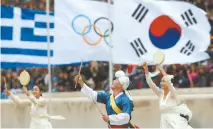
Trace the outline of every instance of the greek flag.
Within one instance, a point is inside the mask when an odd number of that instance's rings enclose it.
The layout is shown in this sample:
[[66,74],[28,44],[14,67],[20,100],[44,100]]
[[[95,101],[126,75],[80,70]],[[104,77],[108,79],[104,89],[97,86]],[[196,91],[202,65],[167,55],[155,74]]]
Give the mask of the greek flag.
[[[50,27],[50,39],[51,47],[54,43],[54,36],[53,32],[54,28],[54,15],[55,14],[51,13],[48,15],[43,11],[25,9],[1,5],[1,61],[1,67],[4,68],[28,67],[32,67],[36,66],[41,67],[47,66],[47,60],[48,62],[47,55],[48,57],[47,43],[48,39],[47,38],[47,19],[49,19]],[[50,52],[50,56],[53,57],[55,52],[51,48]]]

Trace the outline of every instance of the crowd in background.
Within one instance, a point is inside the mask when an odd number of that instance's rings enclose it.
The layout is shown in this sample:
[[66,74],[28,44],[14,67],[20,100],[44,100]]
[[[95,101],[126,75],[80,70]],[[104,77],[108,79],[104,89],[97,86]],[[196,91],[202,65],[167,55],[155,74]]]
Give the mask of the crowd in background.
[[[207,51],[212,58],[208,60],[192,64],[178,65],[180,64],[172,65],[165,65],[164,68],[168,74],[174,75],[173,83],[175,87],[180,88],[206,87],[213,87],[213,40]],[[92,61],[84,65],[81,72],[86,83],[91,87],[96,90],[102,90],[109,91],[109,66],[108,62],[98,62]],[[78,73],[79,66],[74,66],[62,66],[52,67],[51,72],[51,79],[52,87],[51,92],[62,92],[79,91],[80,89],[79,87],[75,88],[74,76]],[[137,89],[149,88],[146,82],[143,70],[141,66],[130,65],[126,65],[114,64],[114,72],[118,70],[124,70],[129,77],[130,77],[131,83],[128,90]],[[1,69],[1,98],[5,98],[5,94],[3,92],[5,87],[9,89],[14,93],[18,93],[22,92],[20,83],[18,77],[20,73],[24,69]],[[47,68],[30,68],[24,70],[27,70],[31,76],[30,83],[28,87],[30,91],[34,85],[39,85],[43,87],[47,92],[49,83],[48,80],[48,72]],[[1,0],[1,4],[9,6],[13,6],[32,9],[45,10],[46,6],[46,0]],[[213,26],[213,21],[211,20],[213,15],[213,0],[184,0],[194,4],[199,7],[208,12],[207,18],[208,17],[211,25]],[[160,74],[152,78],[156,84],[160,84],[160,79],[162,76]],[[50,11],[54,12],[54,0],[50,0]],[[157,71],[155,66],[149,66],[149,71],[153,72]],[[108,0],[100,0],[106,2]]]
[[[46,10],[46,0],[1,0],[1,4],[9,6],[24,8],[32,9],[41,10]],[[52,12],[54,12],[54,0],[49,0],[50,4],[49,2],[50,10]]]
[[[45,10],[46,8],[46,0],[1,0],[1,4],[8,5],[8,6],[12,6],[24,8],[34,9],[41,10]],[[177,0],[180,1],[184,1],[194,4],[198,7],[206,11],[211,15],[213,15],[213,1],[211,0]],[[50,7],[50,11],[54,12],[54,0],[49,0],[50,4],[49,2]],[[106,2],[110,1],[112,4],[114,0],[93,0],[96,1],[101,1]]]

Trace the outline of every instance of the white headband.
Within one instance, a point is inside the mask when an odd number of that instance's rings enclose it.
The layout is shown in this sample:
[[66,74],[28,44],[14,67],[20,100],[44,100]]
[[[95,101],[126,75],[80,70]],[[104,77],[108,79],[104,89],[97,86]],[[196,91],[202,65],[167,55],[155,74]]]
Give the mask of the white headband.
[[125,94],[130,98],[128,99],[132,100],[131,96],[129,94],[126,90],[128,87],[130,82],[129,77],[128,78],[122,70],[120,70],[116,72],[115,75],[115,76],[119,81],[122,86],[124,91],[125,91]]

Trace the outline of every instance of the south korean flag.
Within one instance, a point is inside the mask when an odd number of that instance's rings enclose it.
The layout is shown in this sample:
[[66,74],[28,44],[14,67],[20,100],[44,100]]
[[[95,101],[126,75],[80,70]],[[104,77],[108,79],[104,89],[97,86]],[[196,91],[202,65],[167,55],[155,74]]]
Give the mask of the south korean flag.
[[191,4],[185,2],[175,1],[153,1],[131,0],[125,0],[125,2],[122,0],[116,0],[114,3],[114,12],[113,18],[115,29],[112,37],[113,45],[113,63],[132,64],[140,64],[142,59],[143,61],[152,60],[153,55],[157,49],[161,49],[165,53],[166,57],[164,63],[165,64],[180,64],[197,62],[203,60],[205,60],[209,58],[208,54],[205,53],[210,43],[210,32],[211,28],[204,11]]

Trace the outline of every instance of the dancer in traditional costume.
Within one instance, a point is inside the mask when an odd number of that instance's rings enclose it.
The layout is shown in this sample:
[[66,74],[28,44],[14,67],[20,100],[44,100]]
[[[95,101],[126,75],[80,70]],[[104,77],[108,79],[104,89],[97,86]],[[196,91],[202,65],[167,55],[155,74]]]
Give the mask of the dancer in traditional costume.
[[33,95],[28,92],[26,87],[24,86],[22,87],[23,91],[27,96],[29,100],[23,100],[19,99],[19,97],[12,94],[9,90],[5,90],[6,95],[8,96],[17,104],[27,103],[27,105],[31,106],[31,110],[30,112],[31,118],[30,129],[52,129],[52,125],[51,124],[48,120],[49,118],[52,119],[64,119],[63,117],[59,116],[49,116],[47,113],[47,103],[48,101],[42,97],[42,94],[43,92],[42,88],[38,86],[34,86],[33,89]]
[[145,71],[146,80],[148,84],[154,93],[158,96],[159,100],[159,106],[161,113],[161,118],[160,127],[162,128],[166,128],[185,129],[192,129],[192,127],[188,125],[188,121],[190,120],[192,116],[192,112],[188,109],[187,105],[181,102],[178,97],[179,97],[177,93],[175,88],[173,86],[173,82],[172,84],[171,80],[173,77],[173,75],[167,75],[164,70],[161,66],[157,65],[157,67],[163,75],[163,77],[160,84],[162,89],[158,88],[155,84],[151,79],[147,64],[148,63],[144,63],[143,66],[143,67]]
[[139,128],[131,122],[133,107],[133,102],[131,97],[126,90],[129,85],[129,79],[125,74],[123,71],[117,71],[115,74],[116,79],[114,81],[111,87],[111,88],[113,92],[112,94],[108,94],[106,93],[93,91],[93,89],[89,88],[82,80],[81,76],[80,75],[76,75],[78,76],[74,79],[81,85],[81,92],[82,92],[91,99],[96,102],[102,103],[106,105],[107,116],[102,114],[102,116],[103,120],[108,123],[110,129],[111,128]]

